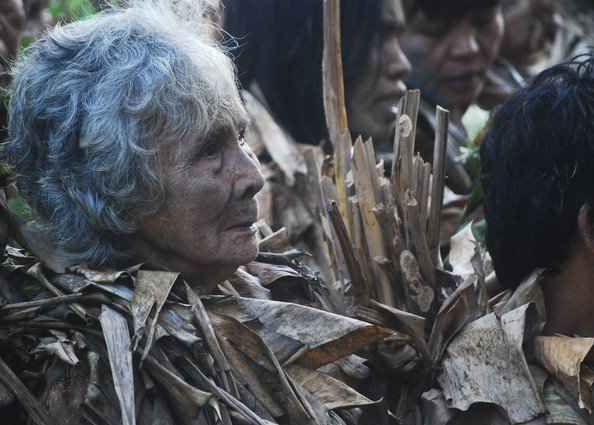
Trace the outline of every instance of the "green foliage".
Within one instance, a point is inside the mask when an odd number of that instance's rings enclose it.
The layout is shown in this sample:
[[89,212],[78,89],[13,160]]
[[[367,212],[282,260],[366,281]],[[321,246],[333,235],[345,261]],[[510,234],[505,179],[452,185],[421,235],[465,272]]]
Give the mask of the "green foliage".
[[68,21],[83,19],[95,13],[95,10],[89,1],[90,0],[51,0],[48,6],[48,10],[55,20]]
[[25,49],[31,45],[35,40],[33,35],[22,35],[20,39],[20,45],[21,51]]
[[28,205],[20,195],[16,195],[8,199],[7,204],[10,210],[16,213],[23,221],[27,222],[31,220],[31,211]]
[[467,144],[466,147],[460,147],[460,155],[458,159],[463,165],[465,169],[472,179],[476,179],[480,172],[480,167],[479,146],[474,143],[470,138],[466,139]]

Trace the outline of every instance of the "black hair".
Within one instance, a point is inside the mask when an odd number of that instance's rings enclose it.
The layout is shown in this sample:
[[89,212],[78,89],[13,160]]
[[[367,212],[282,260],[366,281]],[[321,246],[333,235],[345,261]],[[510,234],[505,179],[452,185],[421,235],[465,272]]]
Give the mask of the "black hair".
[[487,247],[492,257],[498,280],[506,287],[514,288],[536,268],[555,268],[568,256],[571,238],[575,232],[578,213],[583,204],[594,205],[594,56],[588,55],[575,58],[570,62],[554,66],[538,74],[530,84],[514,93],[497,112],[480,145],[481,177],[484,193],[484,211],[487,222]]
[[[323,0],[225,0],[224,28],[228,35],[237,39],[238,47],[232,52],[236,64],[241,85],[247,89],[252,82],[257,83],[274,116],[296,140],[303,143],[316,144],[328,137],[323,106],[322,56],[323,52]],[[382,29],[381,18],[381,0],[341,0],[341,47],[345,87],[368,62],[372,42],[377,39],[381,40]]]
[[498,6],[502,0],[424,0],[403,0],[404,7],[407,20],[413,17],[417,12],[422,11],[428,19],[432,20],[437,19],[454,19],[465,15],[470,11],[482,10]]

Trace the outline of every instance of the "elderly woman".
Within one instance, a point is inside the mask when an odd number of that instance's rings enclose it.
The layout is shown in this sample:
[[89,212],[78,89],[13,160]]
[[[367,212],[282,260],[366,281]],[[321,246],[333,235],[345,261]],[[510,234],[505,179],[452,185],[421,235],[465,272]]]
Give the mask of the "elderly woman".
[[87,262],[91,267],[118,266],[146,261],[163,268],[180,272],[191,285],[209,288],[232,275],[237,267],[254,259],[257,253],[255,222],[259,213],[254,195],[262,188],[263,178],[256,160],[242,138],[246,117],[237,92],[230,61],[207,37],[193,36],[192,43],[173,42],[176,32],[190,31],[180,22],[160,18],[151,32],[141,19],[156,19],[140,8],[125,12],[102,14],[91,20],[57,29],[34,48],[16,70],[10,109],[10,140],[5,153],[17,171],[19,188],[39,218],[38,222],[54,235],[71,257],[70,263]]
[[[348,354],[385,334],[380,328],[304,306],[271,301],[269,291],[246,277],[241,290],[224,283],[224,294],[257,293],[262,300],[237,297],[212,298],[215,289],[256,257],[258,206],[255,196],[265,183],[256,159],[242,139],[247,117],[236,88],[232,62],[212,39],[213,30],[199,1],[136,1],[126,8],[113,7],[83,21],[56,28],[34,45],[15,69],[10,104],[9,140],[3,148],[3,157],[15,172],[18,188],[33,211],[37,228],[43,230],[36,236],[5,210],[13,236],[38,257],[8,248],[4,274],[14,286],[14,292],[3,291],[3,298],[13,306],[0,316],[0,326],[11,334],[3,346],[0,367],[28,377],[26,388],[19,379],[0,381],[0,398],[11,423],[25,423],[27,417],[41,423],[140,423],[144,424],[235,423],[327,423],[344,408],[372,403],[354,390],[339,397],[343,384],[314,370]],[[350,348],[326,353],[318,348],[329,342],[335,343],[348,334]],[[323,379],[325,389],[336,396],[320,398],[314,383]],[[347,358],[344,364],[354,363],[358,379],[364,378],[366,366]],[[8,390],[16,385],[18,403],[11,403]],[[36,299],[35,307],[15,301]],[[5,313],[16,309],[23,314],[18,317]],[[42,235],[51,242],[40,243]]]

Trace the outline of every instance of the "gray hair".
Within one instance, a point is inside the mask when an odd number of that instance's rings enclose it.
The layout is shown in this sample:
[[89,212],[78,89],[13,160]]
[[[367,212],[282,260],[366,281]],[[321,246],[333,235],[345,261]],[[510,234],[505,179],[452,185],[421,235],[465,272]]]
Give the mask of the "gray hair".
[[16,174],[17,187],[36,215],[36,224],[55,238],[62,248],[72,254],[72,263],[85,262],[92,266],[122,266],[135,254],[129,241],[141,218],[156,213],[164,201],[164,190],[157,172],[155,155],[159,145],[180,142],[191,135],[208,135],[220,114],[230,115],[235,119],[242,111],[232,62],[212,37],[213,30],[200,1],[193,0],[129,1],[127,6],[109,8],[85,20],[57,27],[28,50],[14,68],[9,109],[9,138],[2,151],[2,157]]

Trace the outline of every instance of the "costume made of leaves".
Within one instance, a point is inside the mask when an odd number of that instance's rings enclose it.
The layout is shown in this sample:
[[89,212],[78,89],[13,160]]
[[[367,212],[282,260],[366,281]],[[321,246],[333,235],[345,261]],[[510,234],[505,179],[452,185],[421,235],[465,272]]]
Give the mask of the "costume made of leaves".
[[[0,400],[4,417],[14,424],[25,423],[159,424],[271,424],[339,424],[360,423],[361,408],[378,404],[353,388],[367,381],[370,374],[364,359],[352,354],[387,334],[381,327],[322,310],[311,292],[317,289],[295,270],[286,266],[253,262],[239,269],[234,278],[221,284],[217,295],[198,296],[177,273],[145,269],[141,264],[125,270],[91,270],[81,266],[60,270],[59,256],[42,254],[44,261],[23,250],[6,246],[0,279],[4,307],[0,309],[1,350],[0,358]],[[3,204],[4,239],[17,236],[24,246],[41,246],[43,237],[21,223]],[[274,301],[276,287],[281,298],[290,301]],[[250,272],[263,276],[266,287]]]
[[557,337],[540,336],[546,317],[544,297],[539,283],[543,270],[534,271],[515,291],[500,292],[487,301],[485,293],[488,283],[476,285],[477,274],[469,266],[477,261],[470,224],[452,239],[452,251],[454,271],[465,277],[465,281],[442,305],[433,330],[431,351],[436,370],[433,388],[422,395],[426,424],[442,425],[489,424],[555,424],[578,425],[593,424],[591,392],[594,338]]
[[[8,340],[20,344],[27,339],[30,344],[21,354],[43,369],[40,400],[53,418],[61,418],[66,411],[71,423],[78,423],[74,418],[84,418],[91,423],[225,423],[229,420],[239,423],[344,423],[331,411],[374,403],[346,384],[316,371],[317,367],[342,358],[385,334],[382,329],[362,322],[297,304],[234,296],[212,296],[201,300],[175,273],[146,270],[139,268],[116,272],[100,272],[79,268],[64,274],[45,273],[34,258],[8,250],[9,280],[25,281],[29,292],[39,291],[34,298],[55,302],[72,295],[81,295],[56,307],[47,303],[38,307],[13,306],[2,319],[4,331],[12,331]],[[66,295],[47,298],[49,286]],[[360,371],[366,369],[354,356],[342,361],[358,363],[355,368]],[[28,262],[16,266],[13,262],[15,257]],[[352,379],[361,381],[366,373],[360,373]],[[81,394],[71,394],[76,388]]]

